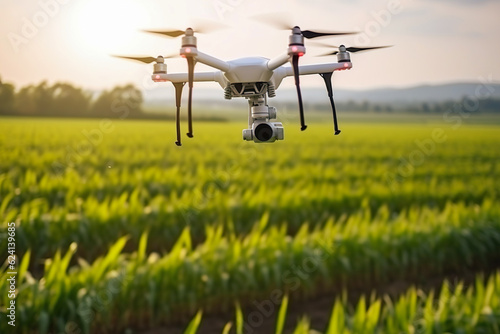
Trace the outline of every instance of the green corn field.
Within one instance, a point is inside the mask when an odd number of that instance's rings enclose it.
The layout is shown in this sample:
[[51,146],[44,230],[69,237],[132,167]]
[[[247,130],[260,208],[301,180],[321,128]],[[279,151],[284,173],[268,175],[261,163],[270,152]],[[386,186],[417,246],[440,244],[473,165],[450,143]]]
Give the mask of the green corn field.
[[[255,333],[500,333],[500,127],[494,121],[450,122],[439,119],[413,121],[358,119],[344,123],[341,136],[333,136],[330,124],[314,123],[303,133],[295,123],[285,124],[285,141],[272,144],[243,143],[240,123],[195,123],[195,139],[185,139],[182,147],[175,146],[172,122],[133,121],[67,120],[24,118],[4,118],[0,120],[0,215],[2,219],[0,301],[0,332],[10,333],[13,329],[7,323],[8,290],[7,227],[11,221],[16,223],[17,287],[15,333]],[[331,296],[326,315],[320,317],[300,304]],[[382,287],[395,286],[405,283],[389,293]]]
[[[311,328],[309,319],[305,317],[299,320],[293,332],[295,334],[323,333],[327,334],[344,333],[448,333],[500,333],[499,321],[500,317],[498,310],[500,306],[500,273],[493,274],[485,281],[483,277],[479,275],[474,284],[466,288],[462,281],[451,287],[449,281],[444,281],[438,294],[431,290],[428,294],[412,287],[396,300],[392,300],[387,295],[380,298],[372,294],[369,300],[362,296],[355,307],[346,303],[346,294],[336,300],[332,309],[328,324],[324,331],[318,331]],[[288,305],[288,297],[284,296],[276,321],[276,327],[274,333],[279,334],[283,333],[283,327],[286,320],[286,313]],[[236,308],[235,327],[237,333],[242,333],[245,328],[241,309],[238,304]],[[202,315],[200,310],[186,329],[185,333],[196,333],[201,321]],[[234,323],[229,321],[221,333],[227,333]]]

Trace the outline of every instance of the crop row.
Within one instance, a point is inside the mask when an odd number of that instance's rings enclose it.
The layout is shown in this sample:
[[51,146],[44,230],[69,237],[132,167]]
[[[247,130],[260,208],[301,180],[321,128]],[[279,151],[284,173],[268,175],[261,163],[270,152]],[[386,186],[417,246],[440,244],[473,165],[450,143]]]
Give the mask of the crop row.
[[[160,324],[195,312],[201,308],[208,310],[221,310],[230,308],[234,300],[259,300],[273,294],[286,291],[300,295],[335,289],[339,287],[372,286],[379,283],[412,277],[429,277],[453,270],[458,272],[475,267],[487,267],[498,260],[498,250],[500,246],[500,208],[493,202],[487,200],[480,205],[449,204],[443,211],[424,207],[420,215],[399,216],[392,220],[374,218],[368,221],[361,216],[351,215],[344,223],[334,223],[331,219],[322,227],[310,227],[306,222],[293,237],[288,235],[286,225],[269,225],[266,214],[245,237],[224,232],[222,227],[206,226],[206,240],[198,246],[193,246],[189,228],[185,228],[171,251],[163,256],[147,252],[147,234],[143,234],[137,251],[131,254],[122,252],[128,237],[121,237],[109,250],[107,254],[90,264],[80,258],[78,266],[68,267],[77,247],[74,243],[64,256],[59,253],[45,262],[44,276],[39,281],[25,271],[30,260],[30,253],[24,256],[19,274],[18,313],[20,327],[26,332],[35,324],[41,324],[39,329],[42,334],[50,329],[61,330],[69,321],[78,324],[86,334],[92,332],[92,325],[107,328],[146,326]],[[3,277],[0,282],[0,289],[4,292],[6,281]]]
[[[335,198],[306,196],[294,198],[289,195],[283,195],[281,199],[282,203],[273,208],[269,205],[252,204],[251,198],[254,194],[250,192],[239,199],[225,195],[215,196],[201,206],[187,206],[188,194],[183,195],[186,201],[158,196],[150,200],[148,204],[139,198],[140,188],[129,195],[125,193],[115,198],[109,197],[101,202],[92,197],[81,201],[81,209],[73,213],[62,207],[48,211],[43,199],[34,200],[22,206],[19,210],[12,208],[4,221],[18,221],[18,251],[23,252],[30,248],[37,249],[36,258],[41,259],[53,255],[57,249],[67,248],[73,242],[77,242],[81,248],[78,254],[90,261],[105,251],[120,236],[127,235],[131,237],[131,246],[136,248],[140,236],[145,229],[151,230],[150,250],[160,252],[168,251],[186,226],[190,227],[194,242],[199,243],[206,238],[205,225],[222,226],[227,230],[242,236],[250,232],[254,222],[260,218],[265,212],[269,212],[270,225],[287,225],[287,233],[294,236],[304,221],[313,226],[322,226],[331,218],[340,223],[351,216],[355,219],[368,221],[374,219],[389,221],[395,217],[419,216],[426,206],[416,200],[412,202],[412,196],[405,197],[403,193],[388,199],[357,196],[353,194]],[[491,197],[483,194],[467,201],[457,201],[469,205],[479,204],[486,200],[494,201],[496,196]],[[443,197],[440,205],[435,204],[436,210],[444,210],[452,202]],[[404,203],[398,210],[394,210],[394,205],[399,202]],[[5,239],[0,242],[0,246],[5,246]],[[372,202],[376,203],[377,209],[373,208]],[[428,199],[431,204],[438,201]],[[332,189],[326,191],[336,192]]]
[[[412,287],[397,299],[391,299],[388,295],[377,298],[376,294],[371,295],[369,302],[363,295],[355,307],[351,306],[347,301],[347,293],[335,301],[326,327],[323,331],[314,330],[307,315],[300,319],[292,334],[346,334],[359,333],[382,334],[416,333],[427,334],[455,333],[472,334],[484,333],[493,334],[500,334],[500,271],[485,280],[482,275],[477,275],[475,283],[467,287],[463,282],[452,284],[445,280],[438,293],[433,291],[426,293],[416,288]],[[238,304],[234,324],[236,334],[251,333],[257,333],[265,315],[255,312],[245,318]],[[284,296],[276,319],[275,334],[282,334],[287,320],[288,296]],[[189,334],[196,334],[202,320],[202,313],[200,310],[189,324],[184,333]],[[233,322],[228,322],[221,332],[227,334],[233,328]]]

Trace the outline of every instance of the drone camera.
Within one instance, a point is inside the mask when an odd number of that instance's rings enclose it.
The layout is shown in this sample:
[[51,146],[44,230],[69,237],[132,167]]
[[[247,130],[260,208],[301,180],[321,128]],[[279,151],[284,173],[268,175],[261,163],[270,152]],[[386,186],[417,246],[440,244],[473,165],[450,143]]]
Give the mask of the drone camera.
[[284,140],[284,130],[283,126],[281,122],[257,122],[252,125],[252,129],[247,129],[243,130],[243,139],[247,141],[253,141],[257,143],[271,143],[277,140]]
[[277,140],[284,140],[284,129],[281,122],[271,122],[269,123],[261,123],[255,126],[253,130],[254,134],[254,142],[274,142]]
[[[271,107],[266,105],[254,105],[250,108],[251,114],[251,119],[253,122],[251,128],[243,130],[243,139],[247,141],[253,141],[257,143],[269,143],[284,139],[284,129],[281,122],[270,122],[271,119],[275,119],[277,115],[277,111],[275,107]],[[263,103],[263,99],[257,101]]]

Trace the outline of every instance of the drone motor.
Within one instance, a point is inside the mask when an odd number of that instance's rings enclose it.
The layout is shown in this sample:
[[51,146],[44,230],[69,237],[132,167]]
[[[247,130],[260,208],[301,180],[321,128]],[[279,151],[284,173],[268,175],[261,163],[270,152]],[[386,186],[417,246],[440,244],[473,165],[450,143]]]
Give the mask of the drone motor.
[[164,62],[164,57],[160,56],[158,56],[155,64],[154,65],[154,70],[153,74],[167,74],[167,66]]

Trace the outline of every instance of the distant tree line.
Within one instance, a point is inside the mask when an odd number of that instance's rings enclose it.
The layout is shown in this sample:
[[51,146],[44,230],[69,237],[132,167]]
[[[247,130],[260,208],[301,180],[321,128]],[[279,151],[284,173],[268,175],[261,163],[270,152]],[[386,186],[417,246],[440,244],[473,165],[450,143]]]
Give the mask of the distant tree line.
[[[67,83],[57,83],[50,85],[45,81],[37,85],[31,85],[23,87],[18,90],[11,83],[4,83],[0,78],[0,115],[26,116],[79,117],[128,118],[167,118],[171,116],[148,114],[143,112],[143,96],[141,91],[131,84],[115,87],[110,90],[106,90],[97,95]],[[457,101],[411,103],[381,103],[365,101],[356,101],[336,102],[337,110],[369,112],[406,112],[429,113],[442,113],[462,107],[478,112],[491,113],[500,113],[500,99],[491,98],[478,100],[472,100],[465,97]],[[305,107],[310,110],[330,112],[330,103],[312,103],[305,100]],[[287,102],[282,105],[291,109],[296,108],[296,102]]]
[[460,100],[456,101],[449,100],[449,101],[429,103],[410,104],[404,108],[404,110],[413,112],[432,113],[443,113],[450,110],[455,110],[456,108],[460,108],[470,112],[495,113],[500,113],[500,99],[491,98],[475,100],[465,97]]
[[[405,112],[428,113],[442,113],[462,107],[474,112],[491,113],[500,113],[500,99],[491,98],[476,100],[472,100],[465,97],[460,100],[439,102],[407,103],[381,103],[365,101],[361,101],[359,102],[350,100],[346,102],[336,102],[336,109],[348,111],[375,112]],[[330,103],[313,104],[305,102],[306,106],[309,110],[331,111]],[[292,103],[286,103],[292,108],[296,105]]]
[[45,81],[37,85],[25,86],[18,90],[11,83],[5,83],[0,80],[0,115],[31,116],[72,117],[94,117],[117,118],[140,118],[144,115],[142,110],[143,96],[140,90],[130,84],[103,91],[97,96],[80,88],[68,83],[57,83],[50,85]]

